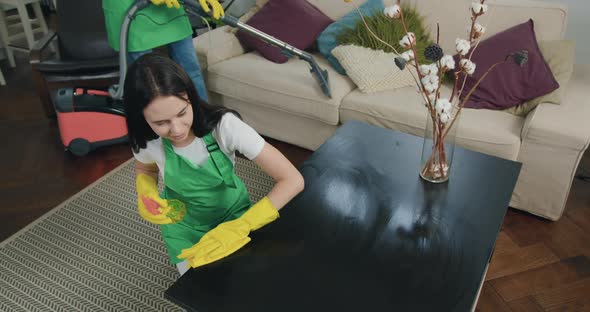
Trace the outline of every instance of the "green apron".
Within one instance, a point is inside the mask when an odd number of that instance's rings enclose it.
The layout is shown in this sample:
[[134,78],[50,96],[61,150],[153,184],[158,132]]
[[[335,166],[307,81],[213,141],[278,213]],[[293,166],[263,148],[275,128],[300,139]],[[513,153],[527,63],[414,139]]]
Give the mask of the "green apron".
[[[164,5],[151,5],[146,8],[137,12],[135,19],[132,20],[128,35],[128,52],[137,52],[151,49],[184,39],[192,35],[192,29],[183,7],[179,9],[173,8],[169,9]],[[105,18],[106,28],[110,45],[114,50],[119,51],[119,35],[124,16],[135,0],[103,0],[102,4]]]
[[232,162],[220,149],[211,132],[203,138],[210,156],[204,165],[198,166],[182,156],[176,154],[170,141],[162,138],[165,154],[164,198],[180,200],[186,204],[186,215],[180,223],[161,225],[162,236],[172,263],[176,264],[184,260],[176,258],[183,249],[191,247],[199,241],[203,235],[221,223],[239,218],[252,205],[244,183],[235,174]]

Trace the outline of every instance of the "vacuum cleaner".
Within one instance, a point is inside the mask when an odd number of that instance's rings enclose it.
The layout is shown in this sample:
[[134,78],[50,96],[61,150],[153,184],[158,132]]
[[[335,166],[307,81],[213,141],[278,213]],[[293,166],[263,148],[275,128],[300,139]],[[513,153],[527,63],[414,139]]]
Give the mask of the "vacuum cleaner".
[[128,142],[127,129],[123,101],[112,98],[107,90],[79,88],[58,89],[55,101],[55,106],[58,124],[62,143],[65,149],[77,156],[82,156],[99,147]]
[[[55,100],[55,106],[62,143],[65,149],[77,156],[83,156],[100,147],[109,145],[122,143],[128,141],[123,100],[123,88],[127,67],[127,40],[130,23],[137,12],[151,5],[150,0],[136,0],[127,12],[121,27],[119,59],[120,75],[118,84],[112,86],[106,90],[94,88],[70,88],[58,90]],[[282,53],[290,57],[296,56],[308,63],[310,72],[317,82],[324,95],[331,98],[331,90],[327,71],[321,68],[311,54],[307,53],[239,21],[236,17],[227,14],[219,19],[225,24],[246,32],[280,49]],[[184,6],[186,12],[198,17],[209,16],[202,9],[196,0],[180,1]]]

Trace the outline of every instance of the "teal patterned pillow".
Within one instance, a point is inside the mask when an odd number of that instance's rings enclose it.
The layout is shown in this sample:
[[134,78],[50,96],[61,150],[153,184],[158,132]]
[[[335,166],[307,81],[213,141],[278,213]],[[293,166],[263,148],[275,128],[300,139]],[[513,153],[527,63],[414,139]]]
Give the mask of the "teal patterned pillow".
[[[358,12],[351,6],[351,11],[340,19],[329,25],[320,35],[317,40],[318,50],[329,62],[336,71],[343,75],[347,74],[336,58],[331,54],[332,50],[340,44],[337,40],[338,35],[344,30],[354,28],[360,19]],[[382,13],[384,9],[383,0],[369,0],[359,7],[359,9],[364,16],[371,16],[377,12]]]

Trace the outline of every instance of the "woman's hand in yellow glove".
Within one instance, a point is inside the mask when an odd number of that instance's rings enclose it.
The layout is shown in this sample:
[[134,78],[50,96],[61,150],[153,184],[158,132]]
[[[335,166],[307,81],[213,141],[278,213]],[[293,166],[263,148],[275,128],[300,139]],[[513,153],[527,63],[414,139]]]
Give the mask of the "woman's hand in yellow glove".
[[251,240],[248,236],[250,232],[256,230],[269,223],[277,219],[279,216],[278,212],[268,197],[265,197],[254,205],[240,217],[234,220],[222,223],[204,235],[198,243],[193,246],[182,251],[178,258],[187,260],[190,266],[194,268],[219,260],[233,253],[241,248]]
[[174,7],[177,9],[181,8],[180,7],[178,0],[149,0],[155,5],[160,5],[164,3],[165,3],[168,8],[170,8]]
[[[214,19],[218,19],[222,16],[224,16],[224,10],[220,3],[216,0],[199,0],[199,2],[202,8],[205,12],[205,13],[209,13],[212,8],[213,12],[213,15]],[[209,6],[210,4],[211,8],[210,10]]]
[[251,240],[248,236],[251,230],[246,223],[239,219],[226,222],[219,225],[215,228],[204,235],[199,242],[190,248],[184,249],[177,258],[186,259],[190,266],[194,268],[216,261],[233,253],[241,248]]
[[152,198],[147,196],[143,196],[138,199],[138,210],[141,217],[147,221],[156,224],[169,224],[175,222],[170,218],[167,215],[171,208],[167,205],[167,201],[158,197],[156,198]]
[[136,185],[138,196],[138,210],[141,217],[147,221],[156,224],[166,224],[173,223],[173,220],[166,215],[170,210],[167,201],[161,198],[158,193],[157,184],[155,179],[145,174],[138,174],[136,180]]

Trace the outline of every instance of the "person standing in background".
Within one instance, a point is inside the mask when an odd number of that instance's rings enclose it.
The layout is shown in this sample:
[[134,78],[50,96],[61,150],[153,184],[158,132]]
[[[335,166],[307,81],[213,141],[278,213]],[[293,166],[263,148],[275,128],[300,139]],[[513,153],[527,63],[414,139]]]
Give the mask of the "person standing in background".
[[[184,9],[177,0],[151,0],[152,5],[136,13],[130,25],[127,42],[127,55],[128,63],[131,64],[141,56],[151,52],[155,48],[162,46],[168,46],[171,58],[187,72],[194,84],[200,98],[207,102],[207,93],[203,77],[194,48],[192,40],[192,30],[191,25]],[[102,2],[109,44],[114,50],[119,51],[119,42],[121,26],[128,10],[134,4],[135,0],[104,0]],[[202,8],[206,13],[212,12],[213,18],[218,19],[224,15],[223,8],[217,0],[198,0]],[[166,4],[166,8],[160,5]]]

